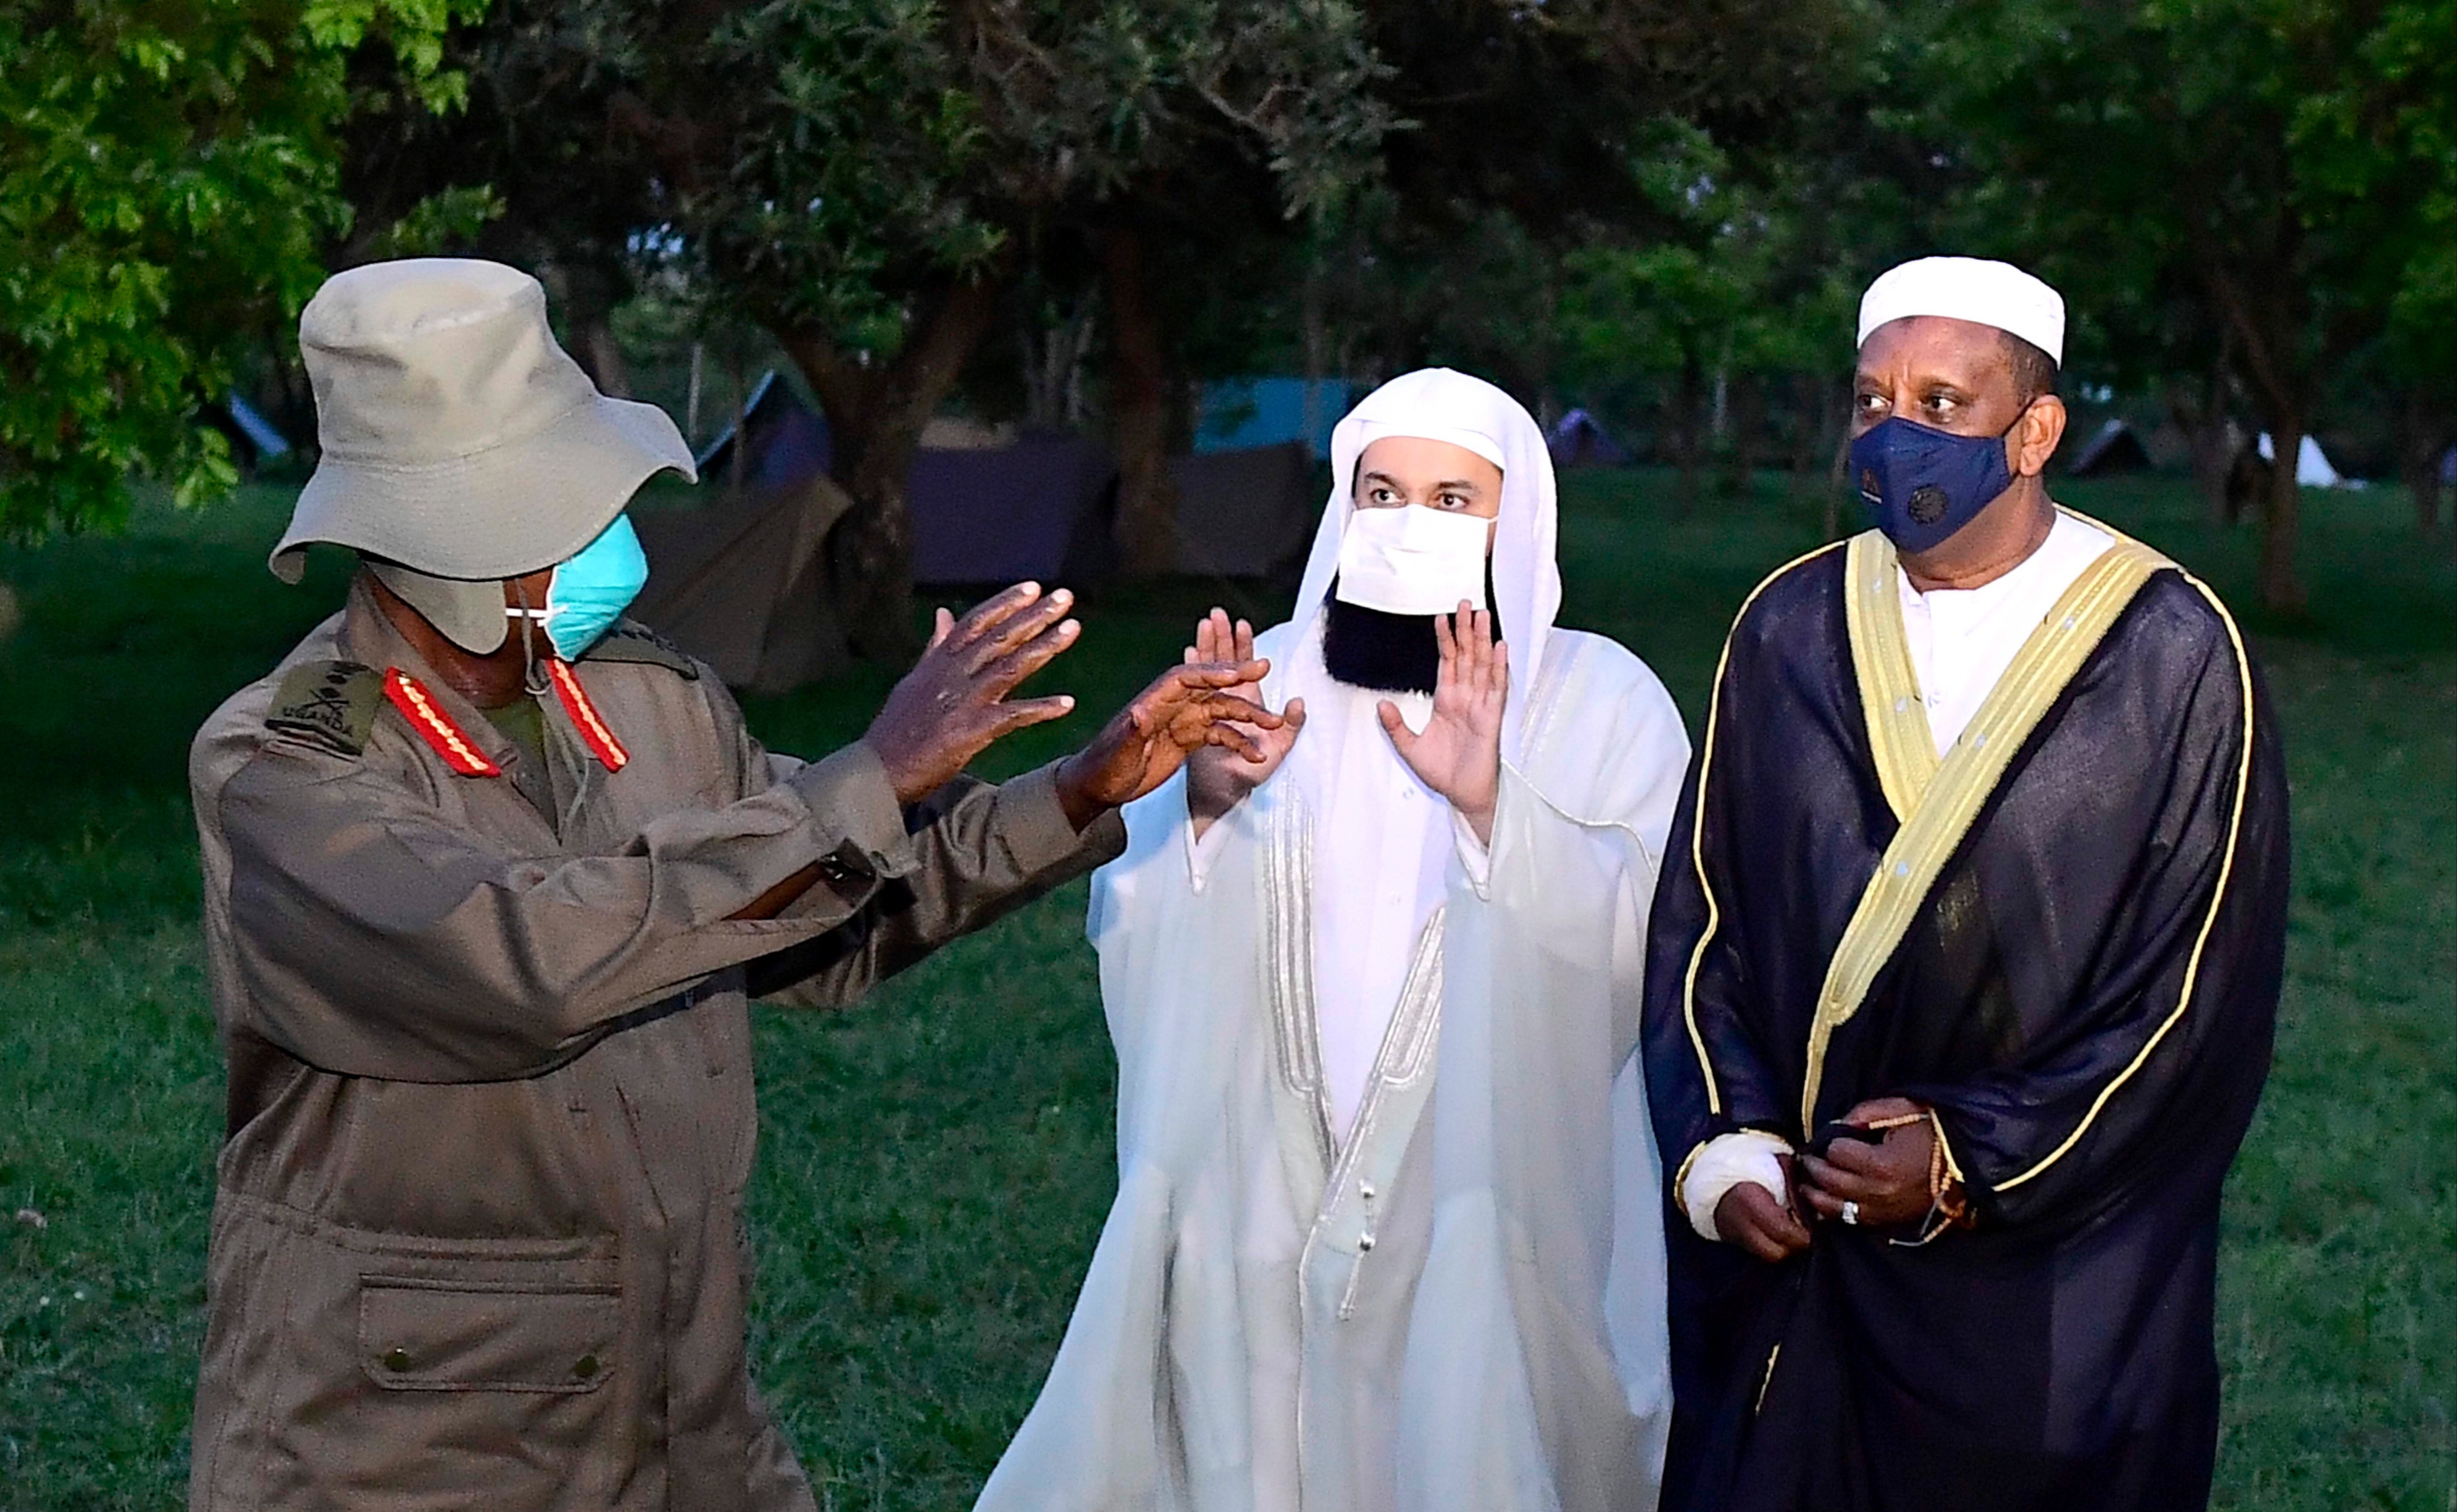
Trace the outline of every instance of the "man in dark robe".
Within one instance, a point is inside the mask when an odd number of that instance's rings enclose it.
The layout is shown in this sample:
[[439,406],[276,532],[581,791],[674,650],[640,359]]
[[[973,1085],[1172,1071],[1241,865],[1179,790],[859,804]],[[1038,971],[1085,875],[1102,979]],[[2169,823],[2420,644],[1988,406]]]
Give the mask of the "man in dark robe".
[[2002,263],[1928,258],[1872,284],[1862,307],[1851,472],[1878,528],[1794,561],[1762,584],[1736,617],[1670,840],[1653,915],[1641,1046],[1667,1184],[1675,1417],[1662,1504],[1669,1512],[2195,1508],[2207,1503],[2220,1409],[2212,1321],[2221,1184],[2265,1080],[2281,978],[2287,886],[2288,814],[2274,713],[2235,623],[2207,587],[2145,547],[2052,504],[2040,475],[2065,425],[2054,388],[2064,306],[2044,283]]

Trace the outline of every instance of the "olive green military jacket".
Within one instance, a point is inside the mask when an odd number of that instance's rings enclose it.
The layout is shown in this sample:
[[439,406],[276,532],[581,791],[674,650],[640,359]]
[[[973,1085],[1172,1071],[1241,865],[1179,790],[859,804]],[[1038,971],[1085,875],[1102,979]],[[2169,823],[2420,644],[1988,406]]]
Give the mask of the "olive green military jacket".
[[[208,1272],[209,1322],[196,1408],[192,1509],[757,1509],[812,1507],[804,1478],[746,1373],[744,1199],[755,1135],[748,999],[840,1005],[933,948],[1119,853],[1124,828],[1113,815],[1077,835],[1044,770],[995,787],[965,781],[901,811],[876,756],[857,745],[809,766],[763,752],[714,676],[629,626],[574,666],[552,665],[544,772],[421,662],[360,585],[346,609],[210,718],[192,750],[212,987],[231,1076]],[[824,880],[777,920],[728,921],[768,889],[816,861]]]

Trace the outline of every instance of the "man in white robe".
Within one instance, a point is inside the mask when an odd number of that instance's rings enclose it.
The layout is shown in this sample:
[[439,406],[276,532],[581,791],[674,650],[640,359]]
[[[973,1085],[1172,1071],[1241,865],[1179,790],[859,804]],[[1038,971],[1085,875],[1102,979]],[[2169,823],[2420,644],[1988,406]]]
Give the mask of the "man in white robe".
[[[1332,495],[1290,621],[1251,641],[1272,668],[1260,692],[1289,728],[1258,734],[1262,758],[1205,762],[1127,809],[1128,852],[1096,875],[1090,922],[1120,1072],[1120,1190],[1047,1385],[978,1503],[985,1512],[1652,1509],[1668,1414],[1659,1165],[1633,1050],[1648,907],[1689,747],[1677,710],[1649,669],[1613,641],[1556,627],[1555,478],[1538,428],[1523,408],[1490,383],[1438,368],[1409,374],[1373,393],[1334,432]],[[1189,654],[1248,644],[1251,632],[1215,611]]]

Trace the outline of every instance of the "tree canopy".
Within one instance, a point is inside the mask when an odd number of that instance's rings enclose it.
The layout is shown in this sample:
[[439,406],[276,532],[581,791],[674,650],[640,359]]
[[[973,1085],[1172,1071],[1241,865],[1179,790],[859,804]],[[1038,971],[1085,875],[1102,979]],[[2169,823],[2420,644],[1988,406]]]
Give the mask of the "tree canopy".
[[[2394,446],[2427,522],[2457,412],[2457,0],[57,0],[1,18],[0,528],[19,533],[117,516],[133,473],[165,478],[190,502],[228,485],[227,448],[196,417],[331,266],[443,245],[527,265],[547,280],[574,349],[609,390],[628,383],[612,312],[647,287],[680,328],[772,338],[827,412],[836,471],[857,504],[829,543],[833,600],[859,650],[893,657],[910,647],[906,473],[925,421],[954,398],[1104,424],[1122,468],[1117,534],[1130,571],[1171,561],[1167,450],[1185,440],[1191,380],[1274,367],[1365,380],[1430,360],[1479,367],[1550,410],[1584,403],[1643,430],[1690,485],[1718,457],[1729,487],[1775,453],[1806,478],[1839,445],[1851,300],[1894,259],[1940,250],[2012,257],[2062,286],[2075,313],[2066,368],[2086,388],[2157,398],[2192,434],[2213,494],[2246,425],[2291,454],[2300,436],[2361,417]],[[2260,503],[2267,599],[2291,610],[2299,490],[2280,467]]]
[[236,481],[228,445],[198,411],[226,394],[240,357],[295,311],[325,275],[327,243],[351,223],[340,188],[335,129],[353,105],[349,60],[363,50],[380,53],[429,110],[456,104],[463,80],[439,66],[445,27],[477,12],[482,0],[81,0],[8,8],[0,21],[0,532],[19,536],[122,517],[132,474],[164,478],[183,504],[211,498]]

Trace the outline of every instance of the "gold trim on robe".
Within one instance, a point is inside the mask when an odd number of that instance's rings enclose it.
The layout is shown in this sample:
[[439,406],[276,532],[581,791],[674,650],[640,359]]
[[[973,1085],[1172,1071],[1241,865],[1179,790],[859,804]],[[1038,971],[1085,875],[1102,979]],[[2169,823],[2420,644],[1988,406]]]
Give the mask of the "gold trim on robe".
[[[1916,764],[1899,748],[1908,730],[1926,734],[1925,711],[1913,728],[1892,705],[1903,694],[1910,664],[1901,622],[1901,604],[1891,581],[1895,553],[1882,536],[1870,532],[1854,540],[1849,565],[1865,565],[1849,583],[1848,604],[1861,609],[1862,634],[1853,638],[1864,710],[1876,703],[1872,744],[1882,724],[1896,748],[1890,779],[1879,765],[1889,801],[1913,805],[1882,856],[1831,957],[1810,1028],[1800,1110],[1802,1133],[1813,1131],[1826,1055],[1833,1032],[1854,1016],[1947,863],[2029,736],[2144,584],[2170,562],[2148,548],[2121,536],[2071,585],[2029,638],[1957,740],[1926,781],[1913,785]],[[1867,591],[1871,576],[1885,580],[1884,593]],[[1872,652],[1866,663],[1857,658],[1863,637]]]
[[1690,957],[1683,983],[1683,1014],[1688,1035],[1699,1063],[1711,1114],[1723,1113],[1720,1086],[1695,1015],[1695,990],[1698,974],[1720,923],[1720,907],[1703,858],[1703,845],[1708,791],[1721,712],[1721,700],[1732,642],[1752,605],[1766,589],[1797,568],[1844,545],[1831,542],[1793,559],[1763,579],[1743,603],[1726,636],[1712,684],[1708,716],[1699,750],[1697,780],[1690,837],[1691,860],[1707,908],[1706,923]]

